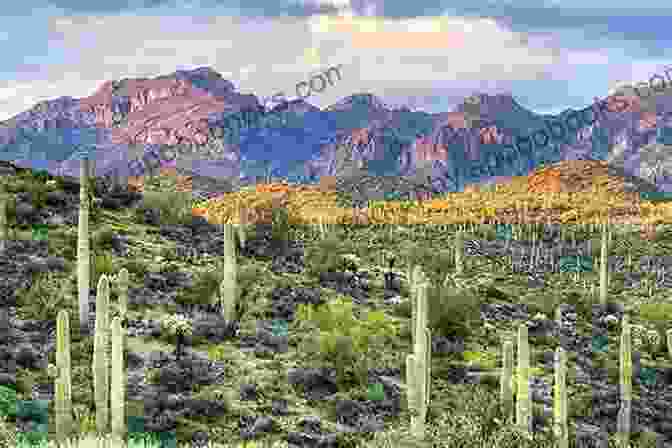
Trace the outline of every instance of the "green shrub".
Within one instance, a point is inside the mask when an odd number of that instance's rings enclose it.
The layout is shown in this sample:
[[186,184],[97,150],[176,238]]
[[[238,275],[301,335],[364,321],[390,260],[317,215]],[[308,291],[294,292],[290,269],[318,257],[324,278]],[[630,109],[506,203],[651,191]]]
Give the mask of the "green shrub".
[[342,241],[333,235],[331,235],[323,240],[317,242],[316,246],[311,247],[306,251],[305,262],[307,272],[312,276],[317,277],[322,273],[327,272],[342,272],[347,270],[351,264],[344,255],[355,252],[350,244]]
[[474,292],[468,291],[462,291],[449,287],[444,287],[430,284],[428,288],[428,326],[432,330],[433,334],[448,337],[467,337],[471,332],[472,325],[480,320],[480,308],[481,300]]
[[639,318],[650,323],[661,335],[663,341],[666,339],[665,332],[669,326],[672,326],[672,303],[647,303],[639,306]]
[[6,386],[0,385],[0,415],[5,416],[16,417],[16,390],[12,388]]
[[146,264],[135,260],[124,260],[123,266],[128,270],[129,274],[133,274],[139,278],[144,280],[144,277],[148,271],[148,268]]
[[135,216],[137,221],[144,222],[144,213],[148,210],[159,210],[161,223],[178,225],[183,224],[187,225],[191,223],[193,219],[192,210],[192,200],[190,192],[163,192],[149,191],[145,190],[143,193],[143,199],[140,204],[135,210]]
[[114,239],[116,232],[110,227],[106,226],[99,230],[94,233],[93,238],[93,247],[100,250],[108,250],[112,248],[112,243]]
[[68,303],[66,295],[63,292],[63,278],[54,273],[49,272],[47,273],[34,276],[34,280],[28,289],[17,294],[20,313],[24,319],[52,320],[56,318],[58,311],[69,308],[71,304]]
[[[353,312],[353,304],[351,299],[342,298],[316,307],[310,305],[300,304],[297,308],[297,318],[301,321],[309,321],[317,326],[317,333],[309,335],[307,341],[311,351],[317,351],[324,360],[332,362],[336,368],[338,381],[343,384],[347,368],[367,366],[366,360],[372,354],[370,348],[373,342],[378,342],[387,337],[394,337],[397,332],[395,325],[386,318],[382,312],[369,312],[364,320],[355,319]],[[366,384],[365,369],[356,369],[361,384]]]
[[272,224],[271,233],[272,241],[280,247],[286,250],[288,245],[290,228],[288,210],[284,207],[273,207],[272,212]]
[[221,274],[217,271],[206,271],[197,276],[192,287],[183,291],[177,296],[176,301],[181,304],[186,305],[214,303],[211,300],[213,299],[215,294],[219,294],[219,288],[221,281]]

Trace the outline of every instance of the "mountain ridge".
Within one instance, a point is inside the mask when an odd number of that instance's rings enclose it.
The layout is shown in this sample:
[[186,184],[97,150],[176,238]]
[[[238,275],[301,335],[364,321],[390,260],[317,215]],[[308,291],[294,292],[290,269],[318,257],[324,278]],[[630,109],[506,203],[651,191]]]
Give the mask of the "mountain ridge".
[[[669,91],[658,97],[654,113],[643,108],[637,97],[620,99],[627,107],[617,111],[606,105],[589,126],[584,123],[568,135],[568,141],[523,150],[515,141],[542,128],[545,120],[562,119],[567,115],[536,114],[517,103],[511,94],[474,94],[451,111],[431,113],[403,108],[391,109],[378,97],[364,92],[348,96],[322,110],[302,100],[281,104],[267,111],[255,95],[239,93],[234,85],[208,66],[150,78],[129,78],[104,82],[91,96],[81,98],[63,97],[40,102],[31,108],[0,123],[0,158],[52,171],[78,176],[78,158],[86,154],[95,158],[97,176],[121,172],[123,176],[139,176],[152,164],[170,160],[166,153],[176,155],[179,168],[203,176],[231,178],[246,182],[261,178],[278,177],[297,182],[314,182],[323,176],[347,177],[349,168],[340,173],[337,158],[338,148],[344,148],[355,165],[366,165],[369,174],[375,176],[398,176],[426,181],[439,191],[461,191],[468,184],[489,182],[501,177],[526,175],[542,165],[567,160],[611,160],[614,147],[627,156],[618,160],[626,175],[640,176],[649,161],[641,159],[641,149],[657,144],[672,144],[672,96]],[[259,112],[263,118],[260,125],[233,132],[226,123],[227,116],[244,111]],[[662,190],[672,189],[672,174],[665,167],[661,182]]]

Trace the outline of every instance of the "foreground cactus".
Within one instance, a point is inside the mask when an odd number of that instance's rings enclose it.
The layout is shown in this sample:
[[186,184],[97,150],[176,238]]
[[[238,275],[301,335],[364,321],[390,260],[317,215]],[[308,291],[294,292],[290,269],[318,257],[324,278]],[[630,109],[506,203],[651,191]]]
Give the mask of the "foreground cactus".
[[8,201],[6,193],[4,184],[0,184],[0,252],[4,252],[6,248],[7,242],[9,238],[9,234],[7,212],[7,203]]
[[92,367],[94,379],[94,387],[96,406],[96,428],[99,433],[106,433],[108,428],[109,410],[109,374],[108,351],[109,312],[108,308],[109,304],[109,280],[104,273],[99,279],[96,297],[96,315],[94,341],[93,366]]
[[55,378],[55,404],[56,430],[57,440],[63,442],[70,436],[72,429],[72,399],[71,376],[70,335],[69,316],[67,310],[61,310],[58,314],[57,320],[56,365],[49,364],[48,369],[48,376]]
[[667,345],[668,353],[671,359],[672,359],[672,329],[668,329],[670,330],[667,330],[666,335]]
[[507,419],[511,417],[513,413],[513,395],[512,386],[513,364],[513,341],[507,339],[503,341],[503,361],[502,372],[500,378],[500,398],[503,414]]
[[464,273],[464,261],[463,257],[464,249],[464,240],[463,231],[460,229],[458,229],[455,238],[455,259],[456,273],[460,275]]
[[568,425],[568,406],[566,380],[567,374],[567,355],[565,351],[562,347],[558,347],[555,352],[554,365],[555,382],[554,387],[554,431],[557,442],[557,448],[568,448],[569,444]]
[[128,308],[128,293],[130,281],[129,280],[129,273],[126,268],[122,268],[119,273],[117,278],[118,296],[119,314],[122,320],[126,317],[127,312]]
[[608,238],[607,225],[605,224],[602,229],[601,251],[600,264],[600,302],[602,306],[606,305],[607,301],[607,296],[609,279],[608,272]]
[[236,306],[238,297],[237,278],[237,266],[235,244],[232,224],[224,224],[224,256],[222,269],[223,279],[220,285],[220,295],[222,314],[226,321],[232,321],[236,319]]
[[420,275],[416,278],[415,295],[412,299],[415,301],[416,315],[413,337],[414,353],[406,358],[407,395],[408,405],[411,415],[411,435],[418,440],[425,440],[425,423],[430,397],[431,369],[431,333],[427,326],[427,291],[428,285],[424,275],[420,270]]
[[111,338],[112,350],[111,363],[110,396],[111,428],[113,436],[122,441],[125,434],[125,421],[126,419],[124,410],[125,406],[125,389],[126,373],[124,370],[124,335],[120,317],[115,317],[112,322],[111,327]]
[[632,348],[631,331],[628,316],[623,316],[620,346],[619,366],[620,380],[620,407],[617,419],[617,428],[619,444],[622,448],[628,448],[630,440],[632,402]]
[[79,314],[80,330],[83,336],[88,334],[88,306],[91,271],[90,246],[88,225],[89,217],[89,205],[88,176],[90,165],[88,159],[82,159],[80,169],[80,201],[78,227],[77,264],[77,270],[79,297]]
[[529,390],[529,377],[530,357],[528,335],[528,329],[526,323],[521,323],[518,328],[518,350],[517,375],[518,375],[516,395],[516,424],[524,431],[531,432],[531,419],[532,405]]

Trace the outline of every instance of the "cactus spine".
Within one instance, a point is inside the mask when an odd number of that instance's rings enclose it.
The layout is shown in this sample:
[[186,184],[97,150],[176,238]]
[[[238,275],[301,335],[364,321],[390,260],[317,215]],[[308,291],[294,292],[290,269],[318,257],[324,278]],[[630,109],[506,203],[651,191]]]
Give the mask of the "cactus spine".
[[78,246],[77,258],[79,301],[79,316],[80,328],[83,335],[88,333],[88,306],[91,270],[90,253],[90,246],[88,225],[89,217],[89,200],[88,183],[89,159],[82,159],[80,169],[80,202],[78,226]]
[[455,238],[455,259],[456,273],[461,275],[464,271],[464,261],[463,257],[464,247],[464,238],[462,229],[458,229]]
[[607,302],[608,280],[609,282],[608,271],[608,238],[607,225],[605,224],[602,230],[601,248],[600,267],[600,303],[605,306]]
[[629,448],[631,421],[632,397],[632,344],[631,331],[628,316],[623,316],[621,333],[619,362],[620,372],[620,392],[621,406],[618,413],[617,422],[617,429],[620,446],[624,448]]
[[220,285],[220,297],[222,309],[222,315],[226,321],[233,321],[236,317],[235,313],[236,309],[236,304],[238,296],[237,281],[237,268],[235,244],[232,224],[224,224],[224,246],[223,275],[223,279]]
[[518,347],[517,372],[516,409],[516,424],[525,431],[531,432],[531,411],[532,409],[529,391],[529,375],[530,357],[528,337],[528,329],[526,323],[521,323],[518,328]]
[[568,406],[566,382],[567,370],[567,355],[565,351],[562,347],[558,347],[555,352],[554,365],[555,384],[554,385],[554,407],[553,411],[554,419],[554,430],[557,442],[557,448],[568,448],[569,444],[568,429]]
[[56,366],[52,365],[48,365],[48,375],[55,378],[55,405],[56,427],[57,440],[63,442],[68,438],[72,430],[72,399],[71,376],[70,335],[69,316],[67,310],[62,310],[58,313],[57,322],[57,337]]
[[431,371],[430,367],[431,359],[431,333],[427,326],[427,293],[428,283],[421,270],[420,275],[414,279],[416,282],[414,299],[416,311],[415,326],[413,330],[413,336],[414,354],[406,356],[407,397],[409,410],[411,411],[411,435],[418,440],[425,440],[425,421],[430,398]]
[[500,379],[500,399],[502,406],[503,414],[507,419],[511,417],[513,413],[513,396],[512,385],[513,363],[513,341],[509,340],[503,340],[503,360],[502,373]]
[[126,375],[124,371],[124,336],[120,317],[116,317],[112,320],[111,329],[110,327],[112,351],[111,361],[110,394],[111,428],[113,436],[121,440],[125,434],[125,386]]
[[109,293],[109,280],[104,273],[99,279],[96,297],[96,315],[94,341],[93,366],[94,386],[96,406],[96,428],[99,433],[106,433],[107,431],[109,412],[109,385],[108,381],[109,375],[107,351],[108,347],[108,332],[109,328],[108,317]]

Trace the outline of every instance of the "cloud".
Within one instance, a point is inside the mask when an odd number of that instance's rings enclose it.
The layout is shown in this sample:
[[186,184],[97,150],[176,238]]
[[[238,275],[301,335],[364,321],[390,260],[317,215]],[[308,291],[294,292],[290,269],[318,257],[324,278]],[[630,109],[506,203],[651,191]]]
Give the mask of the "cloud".
[[[211,66],[243,92],[269,97],[281,91],[289,98],[295,97],[295,85],[332,66],[342,64],[342,80],[322,93],[308,98],[309,102],[324,107],[356,92],[369,92],[384,98],[387,90],[391,91],[436,86],[447,96],[462,94],[465,88],[477,85],[506,86],[509,82],[549,78],[567,64],[567,55],[560,42],[511,31],[492,19],[438,16],[400,19],[347,15],[333,16],[254,18],[221,15],[207,17],[176,15],[142,15],[128,14],[50,17],[47,29],[50,51],[60,55],[59,62],[45,65],[20,82],[30,85],[21,91],[9,84],[0,98],[5,119],[32,106],[32,102],[64,95],[78,97],[90,95],[103,81],[133,77],[153,77],[199,66]],[[341,9],[346,3],[332,3]]]

